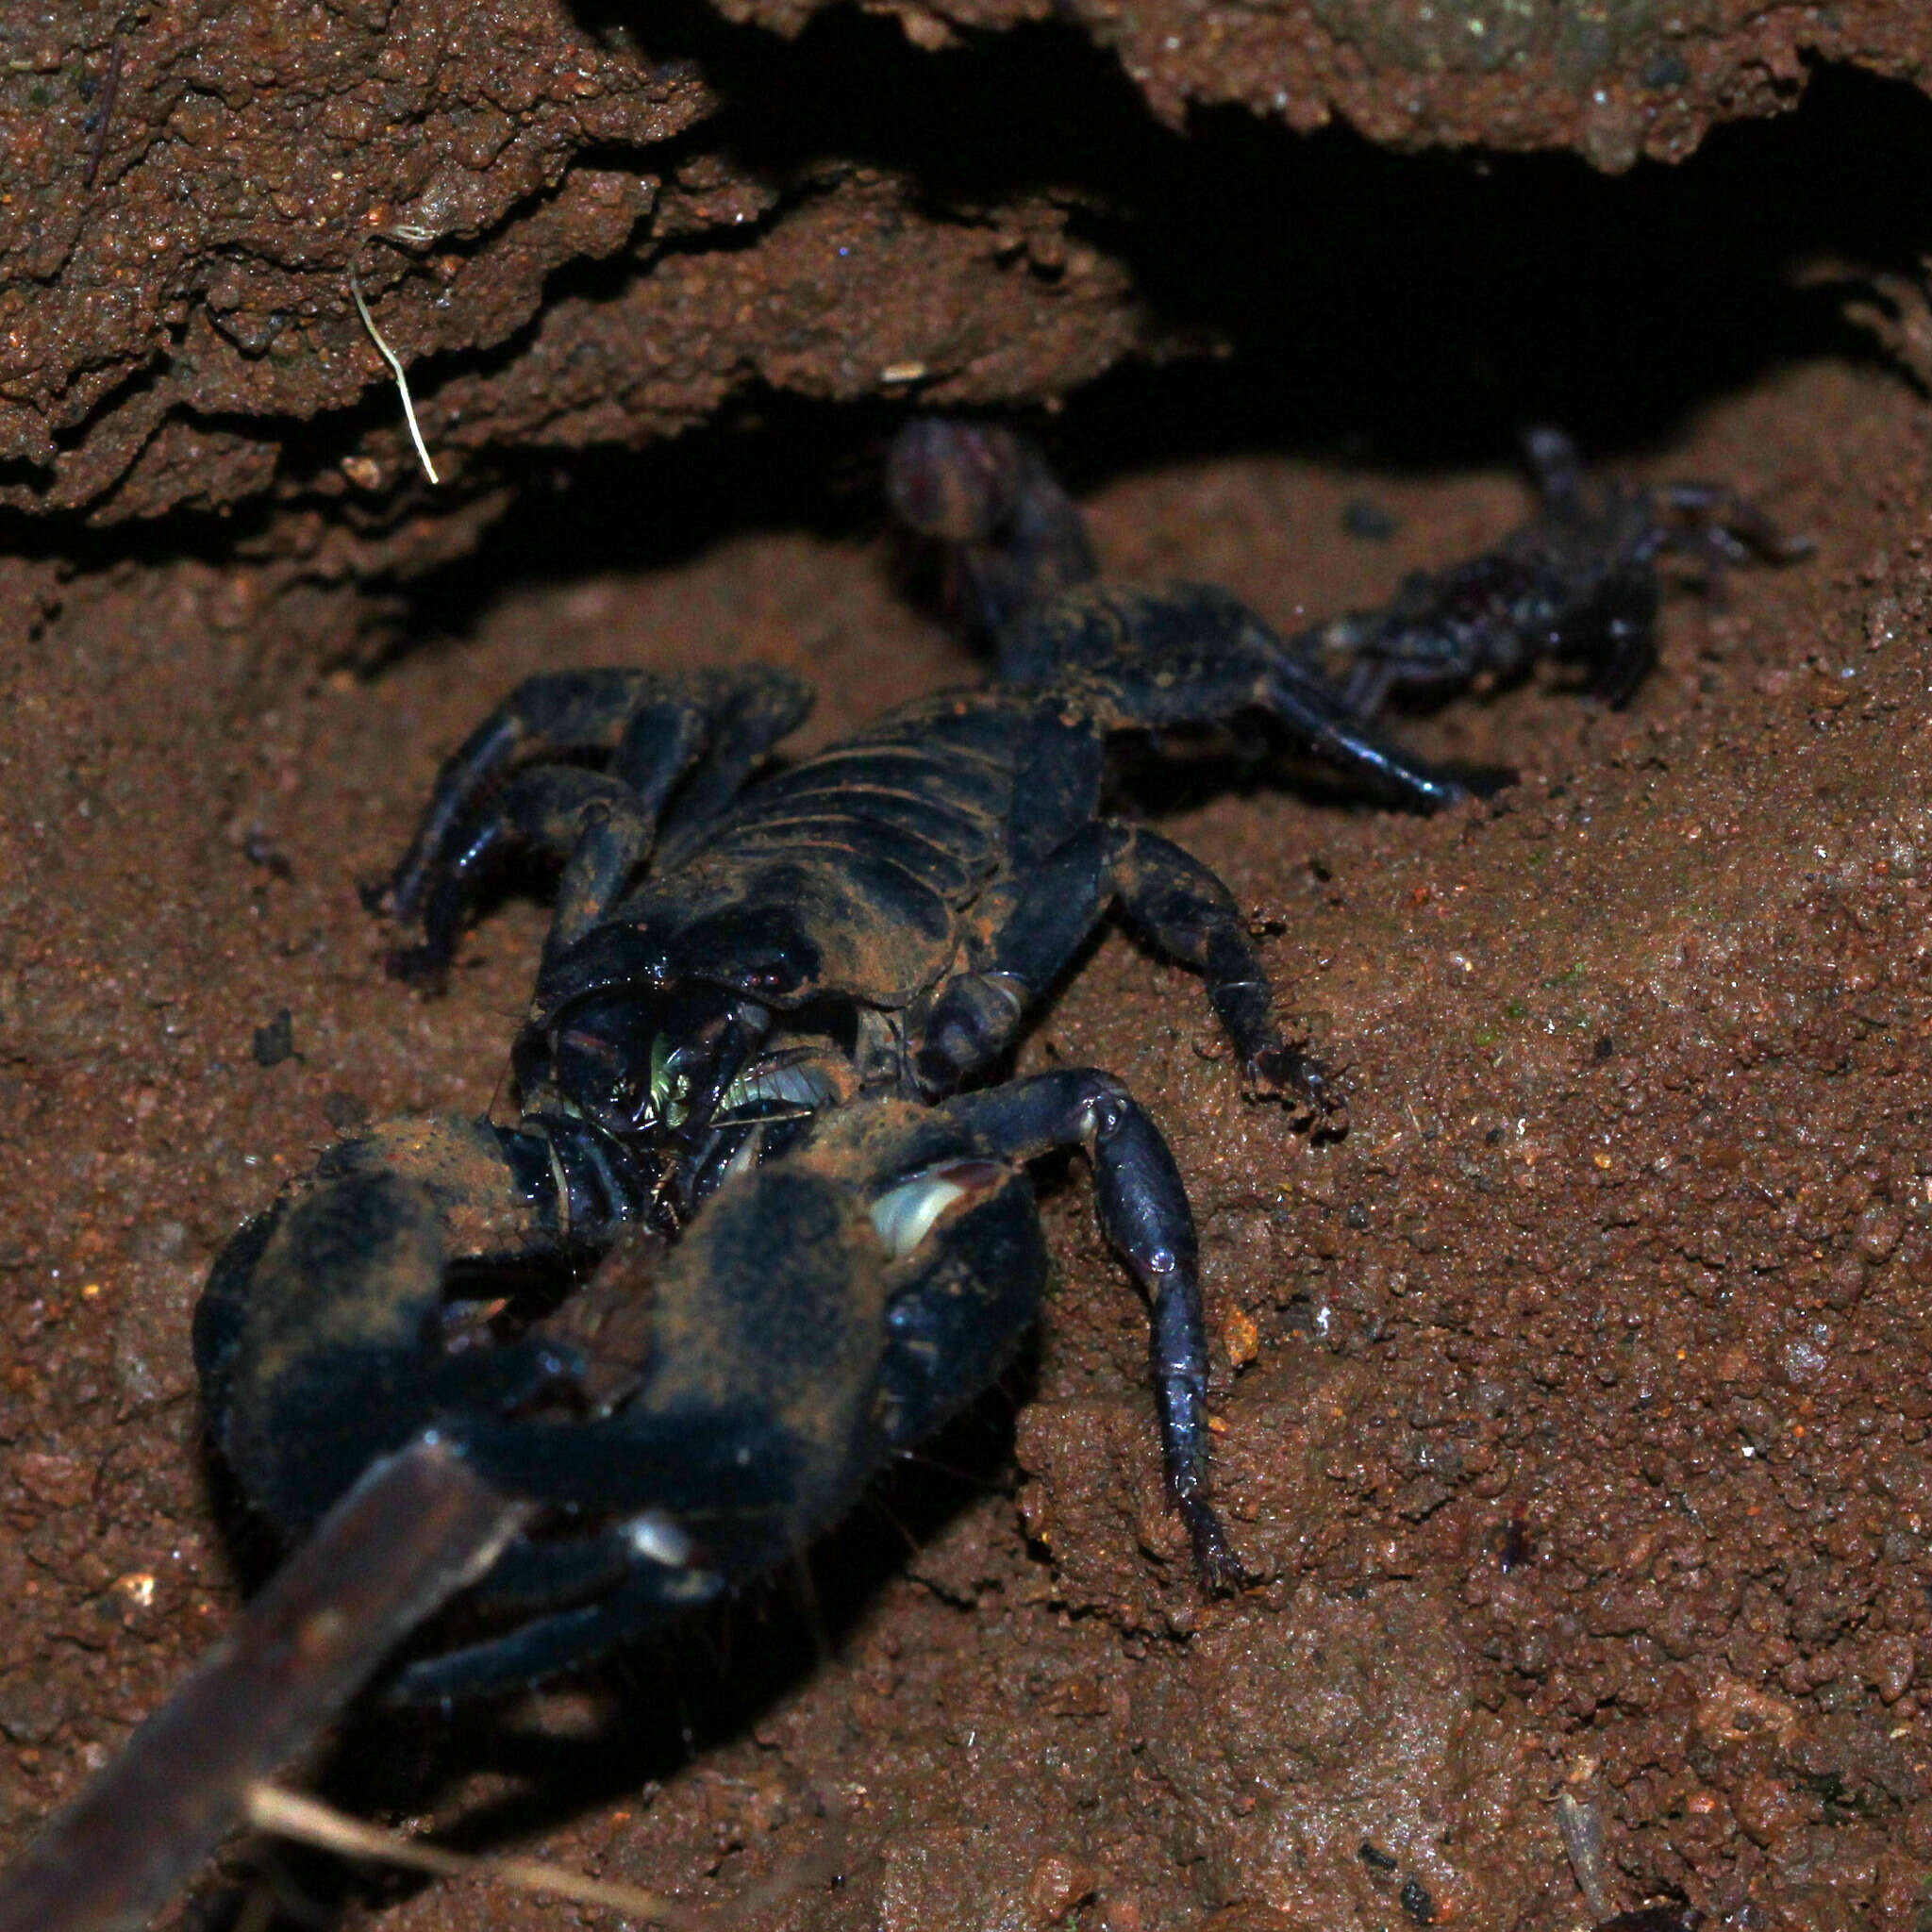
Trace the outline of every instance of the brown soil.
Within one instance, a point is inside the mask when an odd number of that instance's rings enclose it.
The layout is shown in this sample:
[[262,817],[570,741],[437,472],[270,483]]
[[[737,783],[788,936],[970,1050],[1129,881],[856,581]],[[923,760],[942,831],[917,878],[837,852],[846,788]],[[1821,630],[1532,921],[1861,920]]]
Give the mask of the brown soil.
[[[534,452],[648,445],[764,387],[811,398],[1037,403],[1136,355],[1171,351],[1188,322],[1141,278],[1122,225],[1192,232],[1249,190],[1207,158],[1233,144],[1295,199],[1290,139],[1338,121],[1388,146],[1573,151],[1607,174],[1690,155],[1714,125],[1793,108],[1824,61],[1911,82],[1932,56],[1921,10],[1873,0],[1820,8],[1791,0],[1602,0],[1558,7],[1496,0],[1288,0],[1269,8],[1177,0],[890,0],[884,20],[804,0],[744,0],[716,15],[691,0],[653,7],[647,25],[600,0],[331,0],[298,11],[246,0],[53,0],[0,25],[0,508],[31,516],[82,510],[100,523],[248,507],[266,555],[307,559],[320,511],[343,549],[358,525],[451,515]],[[438,501],[422,491],[384,363],[352,307],[358,274],[384,335],[412,368],[425,431],[452,490]],[[1277,224],[1267,239],[1287,284],[1320,275],[1323,253]],[[460,517],[443,554],[472,540]]]
[[[80,80],[104,96],[112,23],[50,6],[47,44],[0,60],[0,250],[38,289],[0,313],[0,482],[17,551],[0,566],[0,1842],[14,1846],[122,1742],[232,1613],[237,1574],[199,1459],[188,1315],[219,1244],[332,1140],[383,1115],[491,1105],[543,924],[516,902],[481,926],[443,1000],[401,991],[353,889],[393,860],[440,757],[518,675],[572,660],[787,663],[821,685],[809,743],[974,667],[911,598],[866,506],[909,358],[939,400],[1048,399],[1139,349],[1231,349],[1229,359],[1096,383],[1052,429],[1116,573],[1224,580],[1280,623],[1384,597],[1407,570],[1477,550],[1524,510],[1522,481],[1479,455],[1543,414],[1649,473],[1729,478],[1820,543],[1815,559],[1671,603],[1661,671],[1623,715],[1541,683],[1404,727],[1441,754],[1518,764],[1525,780],[1491,806],[1421,824],[1215,765],[1169,782],[1149,803],[1257,910],[1287,1009],[1348,1074],[1352,1131],[1317,1146],[1240,1095],[1196,984],[1110,935],[1054,1004],[1023,1056],[1114,1068],[1169,1127],[1201,1216],[1220,1359],[1219,1482],[1257,1590],[1204,1606],[1159,1497],[1140,1309],[1097,1237],[1084,1174],[1053,1177],[1046,1214],[1061,1274],[1036,1357],[816,1557],[809,1612],[794,1582],[585,1687],[445,1726],[358,1723],[325,1776],[346,1803],[657,1886],[749,1926],[1318,1932],[1429,1923],[1557,1932],[1665,1896],[1756,1928],[1920,1930],[1932,1832],[1932,1162],[1924,1122],[1932,413],[1790,280],[1806,256],[1911,269],[1929,231],[1902,184],[1932,177],[1924,102],[1908,87],[1824,74],[1797,126],[1725,130],[1686,169],[1603,181],[1571,160],[1393,159],[1335,131],[1304,142],[1231,114],[1167,134],[1064,24],[926,58],[885,23],[825,19],[788,49],[758,30],[681,21],[731,87],[543,8],[422,14],[342,3],[276,41],[275,8],[151,14],[127,30],[92,190]],[[1469,120],[1497,77],[1376,38],[1422,10],[1311,4],[1247,20],[1323,102],[1418,101],[1405,138],[1580,139],[1525,79],[1522,125]],[[1903,72],[1909,8],[1682,8],[1698,99],[1679,126],[1780,103],[1807,39]],[[398,344],[452,352],[418,387],[450,493],[416,494],[380,367],[348,318],[341,275],[382,176],[398,213],[448,192],[451,246],[361,256]],[[386,1901],[393,1932],[525,1926],[553,1910],[472,1885]],[[1601,92],[1626,102],[1647,11],[1577,8],[1607,24]],[[781,99],[849,101],[865,139],[823,148]],[[185,1910],[221,1925],[256,1864],[238,1852]],[[1898,353],[1932,373],[1924,304],[1894,281]],[[631,449],[736,400],[731,426],[637,460]],[[275,1867],[291,1914],[341,1880],[291,1859]],[[1022,159],[1004,172],[957,135],[992,122]],[[1604,1843],[1588,1898],[1558,1825]]]
[[[1608,1909],[1669,1892],[1763,1926],[1912,1926],[1932,1835],[1932,1700],[1922,1713],[1932,1574],[1932,1224],[1923,1118],[1927,736],[1926,415],[1890,375],[1815,362],[1708,409],[1648,467],[1735,478],[1820,543],[1810,563],[1736,575],[1725,606],[1673,602],[1661,673],[1624,716],[1536,687],[1414,727],[1442,751],[1518,759],[1526,780],[1494,806],[1424,824],[1260,788],[1171,811],[1169,824],[1278,930],[1269,953],[1288,1007],[1349,1074],[1353,1131],[1324,1147],[1240,1098],[1196,985],[1114,935],[1063,992],[1025,1052],[1117,1069],[1168,1125],[1201,1213],[1221,1365],[1221,1489],[1260,1589],[1204,1606],[1159,1499],[1140,1311],[1097,1239],[1083,1174],[1053,1189],[1048,1219],[1063,1272],[1034,1369],[952,1443],[988,1492],[915,1466],[889,1498],[922,1539],[862,1524],[819,1558],[828,1657],[791,1591],[599,1686],[447,1733],[363,1725],[331,1775],[343,1795],[721,1906],[791,1876],[731,1923],[821,1927],[1173,1926],[1366,1928],[1425,1918],[1535,1932],[1588,1923],[1553,1802],[1566,1792],[1602,1824]],[[541,914],[513,904],[478,931],[448,997],[426,1004],[389,984],[353,887],[393,856],[441,750],[520,673],[575,659],[788,663],[821,682],[823,735],[969,668],[897,592],[877,540],[779,531],[732,536],[675,567],[514,595],[460,645],[418,652],[377,676],[303,675],[233,617],[247,573],[192,564],[75,579],[19,566],[6,731],[6,1366],[0,1815],[17,1843],[183,1672],[235,1602],[198,1475],[187,1318],[213,1249],[323,1144],[372,1115],[489,1105],[527,979]],[[1223,578],[1279,620],[1384,595],[1405,568],[1462,554],[1507,527],[1525,493],[1507,473],[1417,477],[1255,456],[1120,478],[1091,507],[1112,569]],[[391,1927],[523,1924],[552,1908],[449,1885],[393,1907]],[[1366,497],[1399,520],[1392,541],[1346,536],[1343,510]],[[273,1023],[286,1008],[295,1054],[274,1064]],[[1017,1501],[1001,1444],[1017,1401]]]

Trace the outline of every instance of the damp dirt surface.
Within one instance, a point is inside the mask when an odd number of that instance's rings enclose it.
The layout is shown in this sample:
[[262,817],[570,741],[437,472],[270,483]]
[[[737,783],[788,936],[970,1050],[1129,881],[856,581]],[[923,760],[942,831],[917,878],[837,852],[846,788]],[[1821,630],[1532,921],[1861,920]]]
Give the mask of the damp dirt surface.
[[[1732,480],[1818,552],[1669,602],[1661,667],[1627,712],[1607,713],[1545,681],[1403,726],[1437,754],[1518,765],[1517,788],[1427,824],[1297,787],[1282,770],[1198,761],[1136,793],[1253,908],[1285,1012],[1347,1076],[1349,1133],[1317,1145],[1242,1097],[1197,983],[1110,931],[1027,1036],[1021,1065],[1100,1064],[1126,1078],[1169,1132],[1199,1213],[1215,1350],[1216,1482],[1254,1589],[1204,1603],[1161,1493],[1141,1307],[1100,1239],[1079,1164],[1042,1177],[1058,1280],[1030,1357],[790,1579],[587,1680],[447,1722],[358,1719],[317,1774],[340,1803],[472,1846],[515,1847],[665,1892],[734,1926],[1331,1932],[1417,1924],[1557,1932],[1666,1899],[1755,1928],[1916,1928],[1932,1849],[1932,992],[1925,937],[1932,883],[1932,570],[1927,409],[1895,373],[1824,358],[1774,369],[1624,459],[1637,473]],[[727,528],[643,572],[534,582],[380,667],[325,669],[254,623],[245,564],[9,565],[0,752],[0,1842],[17,1847],[223,1630],[263,1552],[203,1467],[188,1344],[191,1307],[218,1245],[330,1141],[385,1115],[498,1106],[543,914],[513,899],[476,928],[441,999],[396,986],[355,888],[393,862],[441,757],[522,674],[569,662],[785,664],[821,687],[806,745],[976,668],[910,594],[898,553],[857,509],[839,522]],[[1482,548],[1529,507],[1517,475],[1246,452],[1117,469],[1087,499],[1109,571],[1225,581],[1282,625],[1388,595],[1405,571]],[[343,1910],[401,1932],[547,1924],[562,1908],[477,1884],[351,1884],[323,1861],[236,1845],[168,1922],[224,1926],[237,1910]]]

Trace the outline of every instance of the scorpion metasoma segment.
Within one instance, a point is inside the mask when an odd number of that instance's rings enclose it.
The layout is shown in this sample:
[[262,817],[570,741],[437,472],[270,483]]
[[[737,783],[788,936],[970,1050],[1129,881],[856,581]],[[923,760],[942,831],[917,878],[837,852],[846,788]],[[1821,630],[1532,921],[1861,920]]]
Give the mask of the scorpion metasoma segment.
[[[771,774],[758,768],[809,705],[805,686],[778,671],[557,673],[523,684],[450,758],[382,906],[422,937],[391,962],[402,976],[434,984],[505,858],[536,853],[560,865],[555,917],[512,1064],[524,1112],[515,1124],[404,1120],[330,1151],[312,1178],[240,1233],[218,1263],[197,1318],[196,1345],[213,1438],[254,1501],[290,1534],[313,1523],[374,1457],[433,1426],[459,1443],[492,1483],[552,1509],[473,1596],[497,1633],[408,1665],[392,1688],[412,1700],[476,1694],[527,1683],[773,1564],[850,1504],[868,1473],[987,1384],[1037,1308],[1045,1262],[1023,1167],[1041,1151],[1080,1144],[1094,1163],[1106,1229],[1153,1302],[1155,1386],[1170,1486],[1208,1589],[1241,1579],[1207,1489],[1205,1329],[1186,1194],[1158,1130],[1109,1075],[1069,1072],[991,1087],[1022,1024],[1115,903],[1146,941],[1199,971],[1252,1091],[1329,1108],[1326,1073],[1280,1036],[1257,948],[1226,887],[1176,844],[1102,810],[1108,749],[1119,737],[1257,716],[1375,797],[1429,811],[1467,796],[1466,781],[1402,753],[1362,719],[1390,691],[1439,686],[1555,653],[1621,669],[1647,649],[1662,530],[1647,498],[1612,493],[1594,508],[1545,439],[1543,511],[1495,557],[1407,587],[1393,612],[1284,641],[1226,591],[1189,585],[1140,591],[1099,584],[1079,516],[1031,447],[1002,430],[919,423],[894,447],[890,486],[905,520],[946,543],[961,610],[997,651],[994,683],[907,706],[849,741]],[[593,1347],[515,1285],[532,1267],[554,1276],[553,1299],[624,1237],[644,1231],[674,1244],[646,1298]],[[1708,491],[1707,526],[1757,530],[1732,498]],[[1352,654],[1347,689],[1320,669],[1339,647]]]

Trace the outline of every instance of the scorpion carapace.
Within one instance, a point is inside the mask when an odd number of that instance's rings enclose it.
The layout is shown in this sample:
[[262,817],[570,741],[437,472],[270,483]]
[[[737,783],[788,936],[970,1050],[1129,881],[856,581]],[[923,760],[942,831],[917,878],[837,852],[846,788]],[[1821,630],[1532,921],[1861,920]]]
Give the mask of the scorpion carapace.
[[[1099,583],[1077,513],[1035,451],[1005,431],[925,423],[905,432],[891,470],[901,513],[948,542],[963,614],[993,641],[999,674],[987,687],[922,700],[775,774],[758,768],[809,705],[805,685],[775,670],[562,672],[527,680],[450,758],[381,905],[419,940],[393,958],[402,976],[435,983],[501,857],[521,849],[558,863],[556,913],[512,1061],[524,1112],[514,1124],[405,1120],[331,1150],[310,1180],[238,1235],[216,1267],[197,1318],[196,1348],[213,1437],[253,1499],[291,1534],[312,1523],[372,1457],[431,1427],[460,1442],[493,1483],[552,1507],[553,1521],[506,1554],[475,1598],[507,1628],[407,1668],[395,1694],[428,1699],[501,1690],[563,1667],[770,1565],[847,1506],[869,1471],[985,1385],[1037,1307],[1045,1261],[1022,1169],[1036,1153],[1078,1143],[1093,1158],[1105,1226],[1153,1304],[1157,1402],[1170,1488],[1208,1589],[1232,1588],[1241,1573],[1207,1493],[1207,1344],[1186,1193],[1156,1125],[1108,1075],[1074,1072],[997,1084],[1016,1034],[1109,910],[1201,976],[1252,1094],[1284,1096],[1319,1117],[1336,1104],[1325,1070],[1281,1036],[1255,941],[1223,881],[1169,839],[1102,810],[1108,751],[1120,737],[1257,714],[1376,797],[1430,811],[1469,795],[1465,780],[1410,758],[1362,720],[1383,698],[1561,653],[1621,668],[1647,651],[1657,555],[1674,542],[1646,496],[1587,491],[1546,439],[1543,511],[1492,558],[1407,587],[1391,612],[1283,641],[1228,592],[1194,585],[1139,591]],[[560,1294],[627,1234],[674,1242],[627,1349],[587,1348],[567,1323],[467,1290],[479,1270],[547,1271]],[[1691,523],[1774,541],[1731,497],[1672,498]],[[1349,689],[1323,675],[1322,657],[1346,645]]]

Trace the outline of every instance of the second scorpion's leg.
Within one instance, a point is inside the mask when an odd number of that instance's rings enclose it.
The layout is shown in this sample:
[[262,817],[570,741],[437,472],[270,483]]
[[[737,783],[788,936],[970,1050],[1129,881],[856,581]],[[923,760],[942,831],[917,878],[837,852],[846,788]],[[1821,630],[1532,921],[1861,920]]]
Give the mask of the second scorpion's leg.
[[1658,662],[1656,632],[1662,593],[1655,571],[1646,563],[1627,563],[1608,573],[1585,608],[1568,619],[1560,632],[1553,632],[1552,656],[1583,660],[1596,667],[1588,686],[1591,696],[1617,709],[1631,700]]
[[1664,549],[1702,558],[1711,568],[1757,560],[1774,562],[1794,560],[1809,555],[1816,545],[1809,536],[1786,536],[1757,505],[1731,486],[1679,479],[1657,487],[1653,495],[1676,521],[1658,525]]
[[1055,1149],[1080,1145],[1092,1161],[1102,1227],[1149,1299],[1152,1322],[1152,1359],[1169,1491],[1187,1526],[1200,1580],[1212,1591],[1239,1588],[1245,1577],[1208,1494],[1208,1344],[1193,1219],[1181,1176],[1163,1138],[1150,1117],[1113,1076],[1091,1070],[1066,1069],[946,1102],[945,1114],[982,1141],[989,1155],[1019,1162]]

